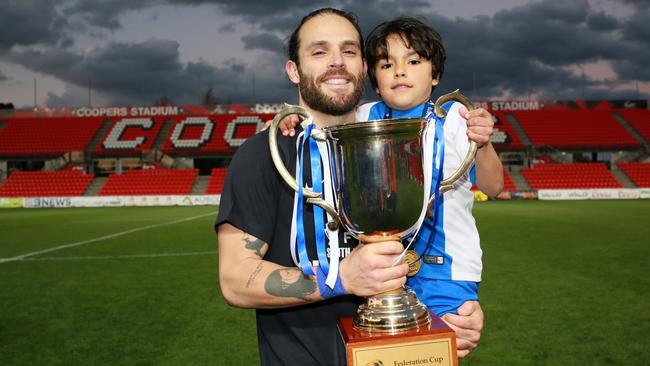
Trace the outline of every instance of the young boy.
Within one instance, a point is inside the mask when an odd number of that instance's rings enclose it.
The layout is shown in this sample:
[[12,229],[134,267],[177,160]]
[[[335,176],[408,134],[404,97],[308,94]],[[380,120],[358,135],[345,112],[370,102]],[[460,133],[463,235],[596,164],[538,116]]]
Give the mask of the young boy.
[[[444,158],[442,162],[443,177],[449,177],[459,167],[469,147],[468,138],[477,142],[479,147],[471,173],[464,176],[455,184],[453,189],[445,193],[436,211],[435,222],[430,217],[425,220],[413,244],[423,264],[416,275],[409,279],[408,283],[416,292],[420,300],[439,316],[449,313],[457,314],[458,308],[467,301],[478,300],[478,284],[481,280],[482,270],[480,240],[472,213],[473,195],[470,190],[473,181],[487,196],[495,196],[503,187],[503,168],[490,141],[493,125],[491,115],[483,109],[469,111],[459,103],[449,103],[445,106],[448,112],[443,124],[444,136]],[[416,18],[400,17],[377,26],[369,35],[365,43],[365,48],[370,82],[383,101],[364,104],[359,107],[356,116],[358,121],[392,118],[432,117],[431,96],[433,90],[442,77],[446,55],[440,34]],[[284,135],[293,134],[297,119],[284,119],[280,126]]]
[[[453,189],[444,194],[434,216],[435,222],[430,217],[425,220],[413,243],[423,265],[416,275],[410,278],[408,283],[416,292],[420,300],[439,316],[449,313],[457,314],[457,310],[465,301],[478,300],[478,284],[481,280],[482,270],[480,240],[472,213],[473,195],[470,189],[474,180],[479,188],[491,197],[501,190],[503,183],[502,166],[489,140],[493,124],[490,114],[484,110],[469,111],[459,103],[449,103],[444,107],[449,111],[442,126],[444,133],[444,147],[438,149],[438,154],[443,152],[442,164],[443,177],[448,177],[458,169],[469,148],[468,138],[476,141],[479,147],[471,173],[464,176],[455,184]],[[383,101],[362,105],[357,112],[357,121],[391,118],[427,117],[433,124],[431,93],[442,77],[446,55],[440,34],[416,18],[400,17],[377,26],[368,37],[365,44],[369,80]]]

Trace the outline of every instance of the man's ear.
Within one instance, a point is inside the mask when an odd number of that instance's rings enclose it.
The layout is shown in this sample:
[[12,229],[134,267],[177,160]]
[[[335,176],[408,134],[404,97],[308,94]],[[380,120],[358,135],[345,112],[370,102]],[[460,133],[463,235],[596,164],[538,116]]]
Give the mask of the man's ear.
[[298,67],[294,61],[290,60],[286,62],[285,66],[285,70],[291,82],[295,84],[299,84],[300,80],[300,76],[298,71]]
[[363,59],[363,64],[364,76],[363,74],[364,79],[365,79],[367,75],[368,67],[366,59]]

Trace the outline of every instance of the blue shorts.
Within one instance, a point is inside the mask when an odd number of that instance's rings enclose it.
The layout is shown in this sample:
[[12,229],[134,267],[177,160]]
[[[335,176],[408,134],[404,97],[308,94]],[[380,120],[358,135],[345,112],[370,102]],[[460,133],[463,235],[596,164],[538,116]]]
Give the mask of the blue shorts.
[[416,276],[408,279],[408,285],[416,292],[418,299],[439,317],[447,313],[457,314],[457,309],[466,301],[474,300],[478,301],[478,288],[479,282],[462,281],[442,280],[424,278],[420,276]]

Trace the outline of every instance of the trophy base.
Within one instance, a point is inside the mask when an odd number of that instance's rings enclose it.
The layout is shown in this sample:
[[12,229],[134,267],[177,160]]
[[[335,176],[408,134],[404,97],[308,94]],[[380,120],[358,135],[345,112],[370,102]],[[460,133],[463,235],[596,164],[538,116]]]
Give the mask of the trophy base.
[[348,366],[405,365],[435,365],[454,366],[458,365],[457,355],[456,336],[453,330],[434,314],[427,310],[430,321],[426,326],[411,330],[407,330],[397,333],[372,333],[356,328],[353,324],[353,320],[350,316],[339,319],[338,325],[341,336],[345,344]]
[[353,319],[353,324],[356,329],[370,333],[389,333],[393,334],[426,327],[430,322],[430,318],[428,310],[425,305],[418,300],[414,291],[406,285],[405,287],[385,292],[380,294],[365,298],[364,302],[360,305]]

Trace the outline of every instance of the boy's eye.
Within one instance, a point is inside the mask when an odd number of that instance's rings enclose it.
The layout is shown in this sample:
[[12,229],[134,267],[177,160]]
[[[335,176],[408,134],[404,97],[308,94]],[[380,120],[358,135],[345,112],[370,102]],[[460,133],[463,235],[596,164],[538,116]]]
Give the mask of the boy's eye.
[[380,67],[382,69],[388,69],[392,67],[392,64],[388,63],[384,63],[386,64],[381,64]]
[[421,63],[422,62],[418,59],[412,59],[414,60],[410,60],[409,63],[411,65],[417,65]]

